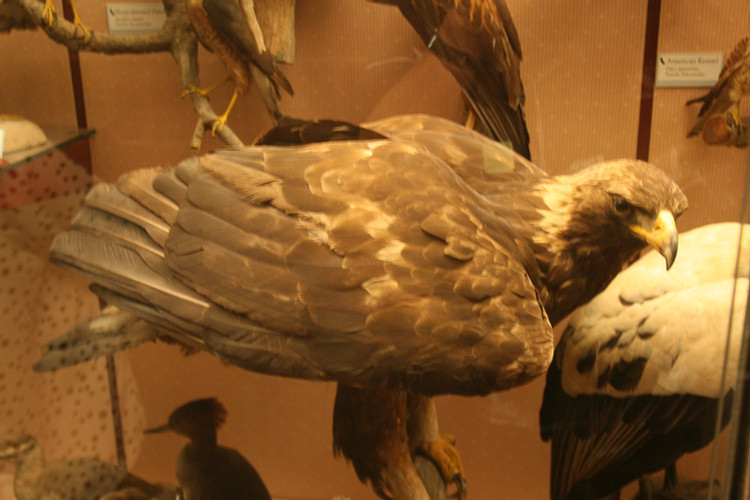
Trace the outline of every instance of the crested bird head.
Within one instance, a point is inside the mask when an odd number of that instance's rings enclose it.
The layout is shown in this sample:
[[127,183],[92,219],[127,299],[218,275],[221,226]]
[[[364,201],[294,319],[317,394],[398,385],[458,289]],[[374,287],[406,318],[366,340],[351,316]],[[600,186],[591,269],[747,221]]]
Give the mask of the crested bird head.
[[13,433],[3,437],[0,441],[0,460],[16,464],[20,462],[30,453],[35,449],[38,449],[38,442],[34,437],[25,433]]
[[227,413],[225,407],[215,398],[205,398],[191,401],[177,408],[171,413],[167,424],[143,431],[147,433],[155,433],[169,431],[188,437],[194,441],[212,441],[215,445],[217,429],[225,422]]

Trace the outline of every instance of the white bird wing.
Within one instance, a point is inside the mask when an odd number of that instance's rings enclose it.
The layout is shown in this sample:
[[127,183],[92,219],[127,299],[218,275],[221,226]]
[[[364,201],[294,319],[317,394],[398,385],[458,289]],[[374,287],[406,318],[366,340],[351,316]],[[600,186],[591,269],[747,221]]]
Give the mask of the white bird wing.
[[[742,232],[742,256],[738,279],[734,280],[741,225],[728,223],[710,225],[681,234],[679,256],[670,272],[664,270],[662,261],[649,254],[619,275],[606,290],[574,314],[556,349],[555,358],[548,372],[540,420],[543,439],[552,441],[551,498],[557,500],[585,495],[596,498],[608,495],[630,481],[674,463],[682,454],[700,449],[712,440],[720,401],[730,405],[734,393],[731,382],[721,391],[723,377],[732,382],[737,372],[737,359],[748,289],[748,254],[750,235],[747,226]],[[727,340],[730,344],[728,363],[724,372]],[[722,426],[727,423],[729,411],[725,410]]]

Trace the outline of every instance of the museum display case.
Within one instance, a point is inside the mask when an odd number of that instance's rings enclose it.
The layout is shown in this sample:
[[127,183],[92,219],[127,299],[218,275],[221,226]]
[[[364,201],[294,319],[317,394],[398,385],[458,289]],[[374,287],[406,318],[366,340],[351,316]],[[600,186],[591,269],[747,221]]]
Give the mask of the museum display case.
[[[226,409],[226,423],[218,430],[218,443],[238,449],[255,467],[274,499],[378,498],[343,457],[334,455],[332,426],[336,383],[267,375],[233,366],[211,354],[156,340],[56,371],[40,372],[34,369],[47,343],[100,310],[103,304],[89,289],[89,281],[48,262],[51,240],[68,227],[93,184],[112,182],[125,173],[143,167],[170,167],[189,157],[226,148],[226,137],[249,145],[274,124],[258,91],[252,85],[238,97],[225,126],[232,136],[201,128],[200,113],[223,113],[233,96],[233,84],[221,85],[207,97],[181,96],[189,77],[173,46],[161,42],[146,53],[95,52],[72,27],[73,51],[40,29],[0,32],[0,114],[21,115],[48,130],[80,130],[84,139],[77,149],[55,149],[0,169],[0,436],[23,432],[34,436],[49,460],[89,456],[120,465],[149,482],[175,484],[175,460],[188,439],[173,433],[147,434],[143,431],[166,423],[171,411],[191,400],[216,397]],[[571,174],[597,162],[630,157],[650,162],[674,180],[688,199],[689,207],[676,221],[679,233],[717,222],[750,222],[747,148],[707,144],[702,136],[687,137],[701,106],[685,104],[709,91],[725,58],[750,29],[747,3],[736,0],[718,5],[695,1],[667,0],[550,2],[506,0],[524,53],[519,68],[525,96],[522,106],[528,133],[531,162],[551,175]],[[307,119],[332,118],[360,124],[402,114],[423,113],[464,122],[467,103],[448,69],[396,7],[367,0],[296,0],[291,46],[278,63],[295,94],[282,93],[278,107],[284,115]],[[517,387],[480,396],[440,395],[434,398],[441,432],[453,435],[465,470],[468,499],[511,498],[550,499],[551,445],[540,438],[540,416],[546,377],[539,376]],[[718,365],[728,368],[721,390],[734,386],[736,404],[719,410],[732,418],[711,444],[678,458],[677,471],[682,480],[718,480],[711,493],[717,498],[745,498],[748,436],[743,385],[746,371],[746,288],[737,286],[730,329],[745,334],[725,361],[723,347]],[[81,18],[92,31],[90,44],[107,44],[109,8],[161,5],[140,1],[127,3],[79,1],[76,5]],[[217,55],[196,44],[198,84],[205,87],[224,79],[227,71]],[[12,499],[15,468],[0,457],[0,499]],[[566,319],[554,328],[555,344],[564,335]],[[639,486],[633,481],[620,493],[630,499]],[[747,272],[747,255],[738,260],[737,273]],[[661,64],[678,74],[671,79],[657,69]],[[695,313],[709,299],[684,310]],[[741,103],[738,116],[747,116],[747,103]],[[687,354],[687,344],[675,348]]]

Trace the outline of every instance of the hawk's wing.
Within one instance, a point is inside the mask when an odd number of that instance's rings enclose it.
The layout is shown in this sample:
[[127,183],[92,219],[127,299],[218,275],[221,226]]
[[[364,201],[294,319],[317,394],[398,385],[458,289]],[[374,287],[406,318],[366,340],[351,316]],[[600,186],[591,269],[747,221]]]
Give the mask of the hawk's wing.
[[[719,401],[724,397],[730,403],[733,391],[721,392],[724,360],[731,313],[733,317],[728,380],[735,380],[745,300],[733,300],[734,295],[747,298],[748,284],[746,258],[740,271],[742,279],[733,280],[740,230],[739,224],[716,224],[681,234],[680,253],[672,269],[667,272],[651,253],[619,275],[608,288],[573,316],[556,350],[555,359],[548,373],[543,405],[540,415],[543,438],[552,440],[552,462],[551,483],[553,499],[575,498],[585,492],[593,498],[603,497],[642,475],[667,467],[683,454],[703,447],[712,440]],[[743,235],[746,249],[750,239],[746,228]]]
[[289,82],[277,66],[271,53],[267,50],[261,50],[264,44],[262,40],[258,40],[246,22],[243,12],[236,0],[201,0],[203,8],[213,31],[230,45],[242,56],[244,60],[258,68],[277,85],[281,87],[290,94],[293,94],[293,90]]
[[337,379],[349,383],[404,387],[429,393],[448,392],[475,394],[512,386],[537,375],[547,365],[552,331],[525,267],[531,254],[512,238],[519,218],[482,197],[442,160],[420,147],[384,140],[314,144],[294,149],[271,147],[222,152],[198,158],[162,172],[139,170],[113,186],[96,187],[73,228],[56,240],[50,253],[54,261],[94,280],[98,292],[113,304],[145,314],[162,327],[195,336],[228,361],[253,370],[283,375]]
[[382,3],[397,5],[402,13],[430,50],[434,52],[464,91],[488,135],[498,141],[510,143],[513,149],[526,158],[530,158],[529,136],[523,111],[524,93],[520,72],[522,53],[519,37],[507,6],[504,0],[373,0]]
[[689,132],[688,137],[694,136],[702,132],[706,121],[712,116],[723,113],[728,110],[731,106],[739,104],[742,96],[750,92],[750,35],[740,40],[726,60],[716,83],[707,93],[700,97],[687,102],[688,105],[698,102],[702,102],[696,122]]

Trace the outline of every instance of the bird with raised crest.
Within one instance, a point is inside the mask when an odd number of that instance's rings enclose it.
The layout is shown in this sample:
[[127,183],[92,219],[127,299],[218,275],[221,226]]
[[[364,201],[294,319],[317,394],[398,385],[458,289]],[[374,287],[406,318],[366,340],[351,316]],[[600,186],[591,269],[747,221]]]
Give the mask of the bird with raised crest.
[[148,433],[171,431],[189,438],[190,442],[182,449],[176,461],[175,472],[181,491],[181,498],[185,500],[270,500],[270,495],[258,472],[237,450],[217,444],[217,431],[225,421],[227,413],[223,405],[215,398],[192,400],[171,412],[167,424],[144,431]]

